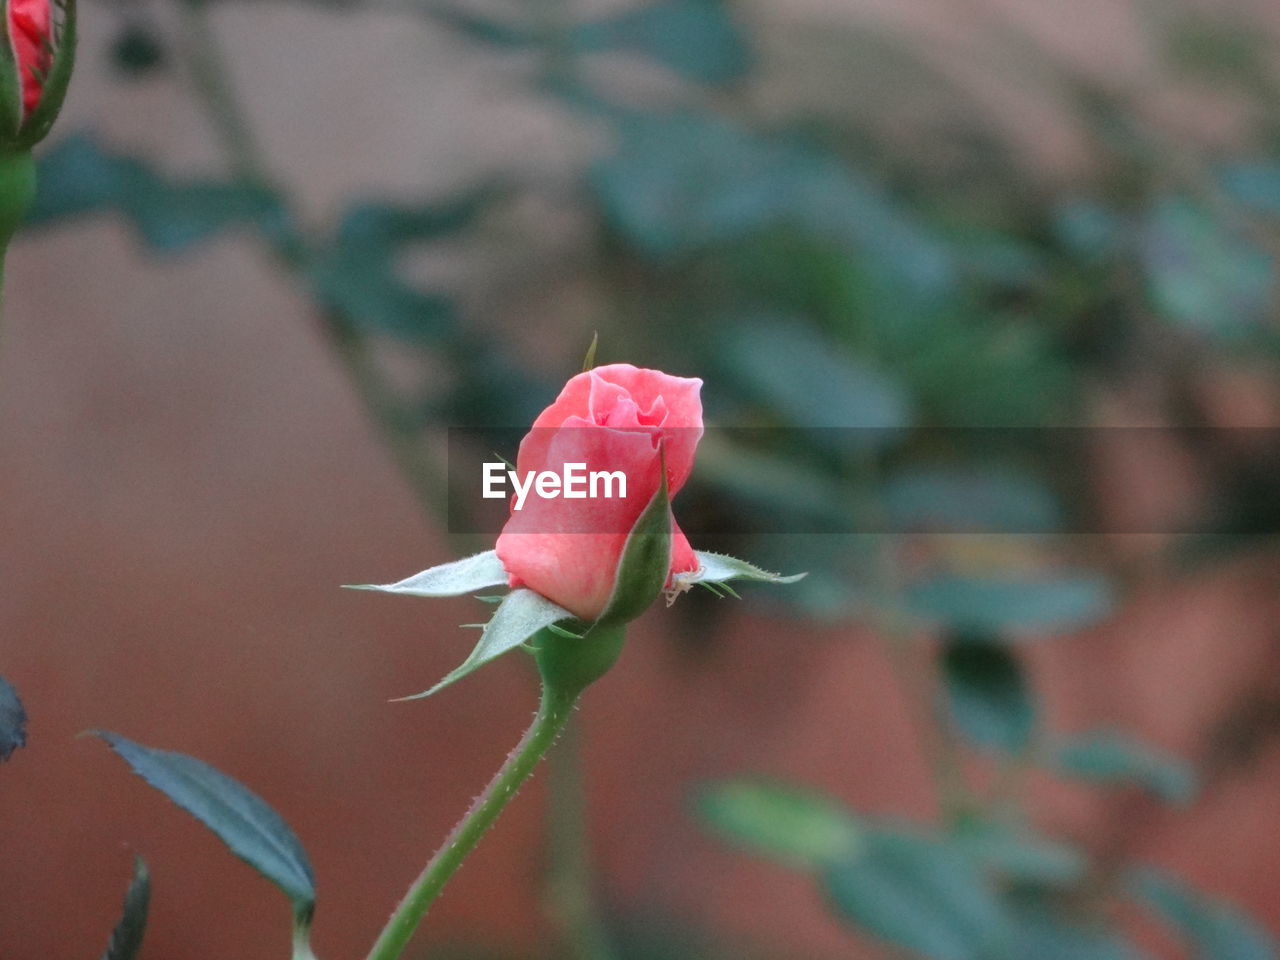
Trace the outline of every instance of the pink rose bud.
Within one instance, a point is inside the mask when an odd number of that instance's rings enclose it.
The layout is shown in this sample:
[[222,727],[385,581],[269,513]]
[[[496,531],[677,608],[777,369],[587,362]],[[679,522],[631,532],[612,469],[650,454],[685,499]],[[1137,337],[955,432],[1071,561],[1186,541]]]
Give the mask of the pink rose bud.
[[[564,476],[619,473],[626,477],[624,497],[619,483],[580,484],[587,496],[563,496],[569,487],[544,486],[545,496],[533,487],[517,510],[514,496],[511,514],[495,546],[512,587],[528,587],[585,620],[596,620],[610,599],[624,545],[638,517],[659,489],[664,454],[669,496],[675,496],[692,471],[696,448],[703,432],[700,379],[678,377],[625,364],[597,367],[572,378],[552,405],[541,413],[521,443],[515,469],[518,479],[545,474]],[[689,542],[673,521],[669,577],[697,570],[700,565]]]
[[4,0],[8,44],[0,60],[0,146],[9,150],[27,150],[46,135],[62,105],[70,77],[75,43],[75,0]]
[[8,13],[9,33],[17,68],[22,105],[22,117],[24,121],[31,115],[40,101],[42,89],[52,61],[52,18],[50,0],[9,0]]

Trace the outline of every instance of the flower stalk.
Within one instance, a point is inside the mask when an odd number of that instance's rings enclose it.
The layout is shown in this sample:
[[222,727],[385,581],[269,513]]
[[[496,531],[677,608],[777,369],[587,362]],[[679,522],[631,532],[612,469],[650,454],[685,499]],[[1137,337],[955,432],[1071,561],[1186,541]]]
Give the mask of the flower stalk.
[[[358,588],[426,597],[458,596],[504,584],[512,588],[499,602],[470,655],[441,681],[409,700],[430,696],[518,646],[533,652],[541,679],[541,701],[533,723],[501,769],[410,887],[368,955],[368,960],[397,960],[435,899],[564,728],[581,693],[615,665],[624,643],[626,625],[649,609],[664,591],[671,597],[700,582],[719,593],[717,585],[738,578],[784,583],[804,576],[780,577],[729,556],[695,552],[672,518],[671,496],[688,477],[702,430],[700,381],[617,363],[572,377],[555,403],[539,416],[519,447],[518,466],[577,462],[622,468],[645,495],[641,506],[596,503],[588,508],[538,492],[543,509],[535,522],[515,508],[493,550],[439,565],[397,582]],[[586,896],[571,905],[578,915],[577,932],[599,934]],[[603,936],[593,936],[593,946],[608,950]],[[617,532],[625,519],[630,530]]]
[[[532,639],[542,679],[540,705],[531,725],[492,780],[452,831],[405,894],[369,953],[366,960],[398,960],[418,926],[447,883],[528,778],[568,722],[580,693],[615,661],[623,642],[623,628],[596,632],[579,639],[562,637],[545,629]],[[586,658],[592,664],[583,669],[582,644],[591,644],[594,655]]]
[[310,929],[311,921],[310,910],[304,915],[295,915],[292,948],[292,960],[317,960],[310,943]]
[[0,151],[0,306],[3,302],[4,280],[4,256],[12,237],[20,225],[35,195],[35,165],[31,153],[25,150],[13,151]]

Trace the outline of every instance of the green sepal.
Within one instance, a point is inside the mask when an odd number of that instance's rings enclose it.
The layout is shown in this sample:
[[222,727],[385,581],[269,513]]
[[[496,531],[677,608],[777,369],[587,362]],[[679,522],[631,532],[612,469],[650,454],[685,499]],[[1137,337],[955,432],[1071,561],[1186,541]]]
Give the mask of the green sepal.
[[545,690],[573,698],[598,679],[616,662],[624,643],[626,625],[644,612],[663,590],[670,568],[672,521],[664,450],[659,447],[661,476],[659,487],[634,524],[625,541],[616,569],[614,588],[603,611],[581,637],[549,623],[538,639],[535,655]]
[[395,699],[403,701],[426,698],[452,684],[505,653],[522,645],[531,637],[549,627],[562,621],[577,621],[573,614],[533,591],[521,587],[507,595],[485,627],[478,643],[463,663],[430,688],[420,693]]
[[[11,23],[6,15],[4,27],[4,42],[0,44],[0,150],[13,149],[16,145],[22,122],[22,97],[19,70],[12,35]],[[8,3],[4,3],[4,9],[7,15]]]
[[490,550],[466,558],[439,565],[392,584],[379,585],[373,584],[347,585],[347,589],[367,590],[426,597],[446,597],[464,595],[480,589],[507,584],[508,576],[494,550]]
[[738,596],[733,590],[725,585],[728,580],[741,579],[780,584],[794,583],[805,577],[807,573],[785,576],[764,570],[746,561],[726,555],[710,552],[694,551],[700,566],[694,571],[674,574],[670,588],[665,591],[669,605],[680,594],[697,585],[702,585],[717,593],[717,588],[727,591],[730,595]]
[[599,626],[619,626],[634,620],[649,608],[664,588],[670,572],[672,541],[672,520],[666,472],[665,451],[661,446],[659,452],[661,477],[659,487],[637,519],[627,537],[617,565],[613,590],[604,609],[595,622]]
[[[63,105],[72,75],[77,41],[76,14],[76,0],[62,0],[55,5],[61,7],[61,21],[53,25],[54,35],[51,39],[53,49],[51,62],[41,88],[41,96],[31,115],[21,127],[17,142],[20,148],[29,149],[47,136]],[[20,118],[21,105],[19,96],[18,108]]]
[[614,664],[621,652],[625,638],[625,623],[603,624],[598,621],[582,636],[575,637],[547,628],[537,638],[534,653],[545,691],[570,700],[576,698],[585,688],[605,674]]

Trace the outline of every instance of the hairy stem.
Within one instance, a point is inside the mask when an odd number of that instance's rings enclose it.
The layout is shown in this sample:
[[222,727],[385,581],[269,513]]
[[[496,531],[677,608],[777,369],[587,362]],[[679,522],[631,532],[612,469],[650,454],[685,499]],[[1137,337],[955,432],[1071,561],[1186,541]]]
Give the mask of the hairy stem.
[[[425,516],[447,525],[449,514],[447,472],[422,441],[422,435],[377,364],[368,340],[348,315],[328,309],[317,314],[322,331]],[[209,16],[207,0],[184,0],[181,6],[187,42],[184,49],[195,94],[236,175],[245,182],[268,188],[275,180],[234,87]],[[612,955],[595,912],[581,820],[553,814],[558,820],[549,826],[552,861],[563,865],[563,872],[553,880],[556,916],[564,938],[581,944],[583,960],[610,960]],[[283,216],[266,237],[274,257],[292,273],[305,277],[315,259],[311,244],[291,216]],[[580,811],[582,798],[571,795],[582,788],[576,776],[564,784],[560,799],[569,807]],[[578,761],[570,755],[565,762],[574,768]]]
[[576,697],[544,685],[542,700],[533,722],[501,768],[461,821],[457,824],[410,888],[382,931],[366,960],[397,960],[421,921],[446,884],[529,776],[569,719]]
[[[900,539],[892,533],[873,533],[871,548],[870,579],[874,597],[868,621],[882,640],[901,691],[915,715],[920,747],[932,774],[939,811],[945,823],[953,823],[968,809],[970,796],[954,735],[937,695],[939,679],[935,671],[923,669],[917,634],[906,614],[901,578]],[[881,467],[878,452],[868,449],[855,454],[848,464],[855,491],[854,518],[873,530],[884,530],[884,505],[878,493],[881,482]],[[875,344],[867,341],[862,347],[874,357]]]

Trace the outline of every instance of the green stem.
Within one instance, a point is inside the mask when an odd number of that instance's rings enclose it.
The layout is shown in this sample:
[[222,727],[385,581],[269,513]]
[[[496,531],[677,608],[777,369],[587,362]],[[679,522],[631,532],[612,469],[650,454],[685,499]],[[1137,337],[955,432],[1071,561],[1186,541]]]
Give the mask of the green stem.
[[[431,454],[378,365],[367,340],[344,313],[326,310],[319,315],[322,329],[352,385],[425,514],[446,525],[449,519],[447,472]],[[180,5],[187,39],[185,49],[194,90],[239,179],[267,188],[273,181],[268,163],[231,81],[215,30],[209,20],[207,0],[186,0]],[[580,825],[572,826],[562,816],[559,830],[552,828],[552,859],[569,850],[575,866],[565,872],[566,889],[570,883],[577,891],[565,894],[565,902],[572,900],[576,907],[565,911],[562,929],[566,937],[587,944],[585,956],[593,960],[609,960],[612,955],[595,912]],[[370,956],[379,960],[397,955],[439,891],[439,886],[457,869],[457,863],[442,876],[437,872],[444,868],[437,862],[456,840],[452,836],[394,914]],[[267,236],[273,256],[292,272],[305,277],[314,259],[313,247],[299,229],[276,230]],[[508,771],[540,724],[538,719],[503,769]],[[531,761],[530,770],[555,735],[552,730],[548,741]],[[474,808],[455,833],[481,812]],[[505,804],[505,798],[490,815],[490,823]],[[565,788],[565,792],[581,789],[576,783]],[[557,698],[544,695],[544,705]],[[566,706],[560,724],[569,715]],[[528,776],[527,770],[512,787]]]
[[209,121],[214,127],[236,174],[240,179],[261,185],[268,182],[268,167],[263,153],[232,84],[216,35],[209,18],[207,0],[185,0],[179,7],[183,32],[186,39],[185,50],[192,81]]
[[[424,512],[443,525],[448,525],[447,472],[426,446],[409,413],[377,365],[365,337],[359,333],[351,317],[331,309],[317,314],[322,330],[348,378]],[[275,181],[232,82],[214,29],[210,21],[207,0],[185,0],[180,6],[186,41],[183,47],[196,96],[223,147],[232,170],[241,181],[266,189]],[[272,255],[290,272],[305,278],[315,259],[313,245],[295,224],[293,216],[285,214],[266,236]]]
[[310,923],[309,918],[305,921],[295,918],[292,956],[291,960],[317,960],[310,944]]
[[[948,825],[960,818],[970,806],[969,792],[955,738],[937,695],[938,679],[935,674],[922,672],[918,660],[917,634],[906,611],[899,556],[900,539],[892,533],[873,533],[870,579],[874,597],[868,621],[883,641],[898,685],[914,710],[921,749],[931,769],[940,816]],[[854,509],[854,520],[862,519],[873,530],[885,529],[884,505],[877,492],[881,484],[881,462],[876,450],[860,451],[848,465],[858,494]],[[866,342],[861,345],[868,355],[875,356],[875,344]]]
[[[450,524],[451,514],[447,470],[431,452],[418,429],[412,425],[413,417],[384,377],[367,339],[356,331],[346,316],[330,312],[324,319],[324,331],[347,376],[365,408],[367,414],[374,422],[403,479],[407,482],[422,512],[447,530]],[[460,527],[470,528],[461,504],[453,504],[452,511]]]
[[577,695],[545,684],[540,706],[531,725],[496,775],[463,818],[455,827],[412,885],[394,912],[368,955],[367,960],[396,960],[401,954],[418,925],[445,885],[530,775],[570,717]]
[[35,194],[35,166],[30,151],[21,151],[14,153],[0,153],[0,322],[3,318],[4,261],[10,241],[22,222]]

